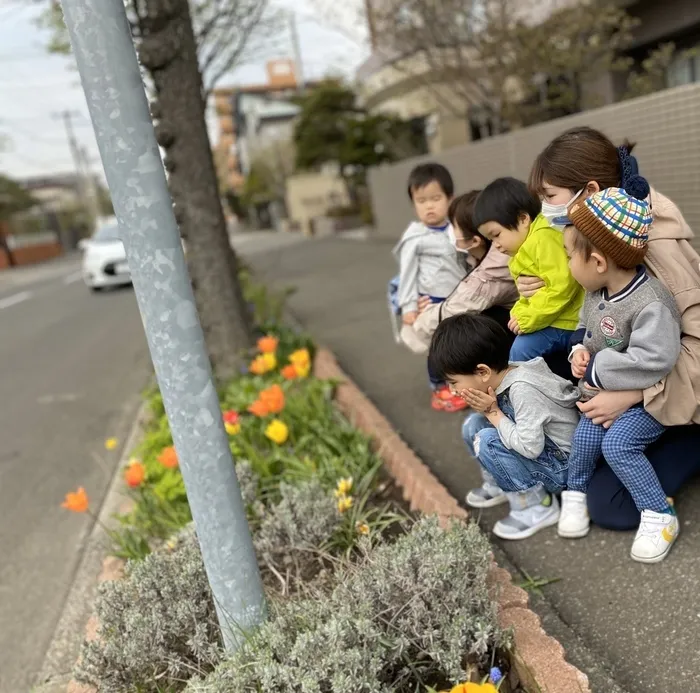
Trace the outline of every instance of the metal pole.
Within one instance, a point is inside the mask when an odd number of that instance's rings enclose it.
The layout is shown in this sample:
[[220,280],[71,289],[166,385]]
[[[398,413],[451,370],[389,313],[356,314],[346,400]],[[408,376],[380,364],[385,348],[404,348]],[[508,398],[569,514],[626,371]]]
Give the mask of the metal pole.
[[261,622],[266,613],[262,583],[213,379],[170,197],[126,16],[123,0],[62,0],[63,10],[118,221],[155,370],[170,425],[226,647],[235,650],[245,633]]
[[289,23],[292,46],[294,57],[296,76],[296,82],[301,92],[303,92],[305,88],[305,82],[304,71],[301,52],[298,31],[296,12],[291,8],[289,11]]

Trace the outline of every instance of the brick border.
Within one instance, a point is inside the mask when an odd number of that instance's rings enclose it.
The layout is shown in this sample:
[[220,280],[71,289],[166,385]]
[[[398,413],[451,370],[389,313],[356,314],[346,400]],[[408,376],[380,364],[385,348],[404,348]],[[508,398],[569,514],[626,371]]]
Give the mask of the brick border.
[[[314,374],[320,378],[338,381],[334,398],[339,408],[352,423],[372,438],[388,472],[402,489],[404,499],[409,503],[411,509],[426,514],[437,514],[442,524],[453,519],[467,520],[468,515],[431,471],[404,442],[388,421],[353,382],[340,368],[334,355],[327,349],[319,348],[314,359]],[[534,693],[591,693],[587,676],[565,660],[564,648],[558,641],[546,634],[537,615],[528,608],[528,593],[512,583],[510,574],[493,562],[490,578],[498,608],[501,627],[513,629],[515,646],[514,667],[522,683]]]

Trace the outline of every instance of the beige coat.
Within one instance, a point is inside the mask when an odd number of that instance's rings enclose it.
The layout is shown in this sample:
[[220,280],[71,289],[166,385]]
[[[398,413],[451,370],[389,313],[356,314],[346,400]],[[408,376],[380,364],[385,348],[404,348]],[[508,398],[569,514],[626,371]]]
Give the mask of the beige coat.
[[412,326],[404,325],[401,331],[401,341],[416,353],[422,354],[428,351],[432,336],[440,321],[451,316],[467,312],[481,312],[496,305],[511,309],[519,296],[508,267],[509,258],[492,246],[480,264],[475,267],[457,286],[450,296],[443,303],[430,305],[425,311],[420,314]]
[[651,197],[653,219],[645,263],[650,272],[666,285],[673,295],[681,313],[682,327],[681,354],[673,371],[662,381],[644,391],[644,407],[658,420],[666,426],[700,423],[700,257],[690,244],[693,234],[678,207],[664,195],[652,190]]

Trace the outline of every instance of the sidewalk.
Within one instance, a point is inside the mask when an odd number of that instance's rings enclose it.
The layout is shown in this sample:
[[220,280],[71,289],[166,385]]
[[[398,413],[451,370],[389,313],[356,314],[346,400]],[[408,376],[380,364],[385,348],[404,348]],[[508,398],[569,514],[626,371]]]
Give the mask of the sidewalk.
[[[608,532],[595,528],[587,538],[573,543],[558,539],[555,530],[547,530],[524,542],[501,542],[493,537],[510,562],[533,577],[561,579],[544,589],[545,596],[560,618],[597,657],[596,668],[608,671],[626,693],[658,693],[672,690],[700,692],[700,668],[696,663],[700,644],[700,510],[700,483],[696,483],[675,500],[682,523],[682,534],[669,559],[657,566],[642,566],[628,558],[633,534]],[[469,460],[460,438],[461,416],[433,412],[430,408],[425,361],[393,343],[385,297],[387,281],[396,271],[389,241],[353,241],[331,238],[276,249],[274,236],[266,247],[257,243],[255,249],[238,248],[260,277],[277,286],[294,286],[298,291],[289,299],[292,312],[317,340],[336,354],[343,369],[359,385],[458,499],[480,480],[477,466]],[[502,508],[473,515],[488,530],[503,513]],[[610,693],[611,688],[594,686],[599,677],[582,663],[573,662],[591,676],[593,690]]]

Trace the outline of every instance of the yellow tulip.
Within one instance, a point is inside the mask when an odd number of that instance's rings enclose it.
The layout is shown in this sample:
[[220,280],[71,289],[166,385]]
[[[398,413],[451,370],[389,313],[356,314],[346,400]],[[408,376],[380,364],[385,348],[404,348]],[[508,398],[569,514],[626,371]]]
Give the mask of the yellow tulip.
[[264,365],[266,372],[273,370],[277,367],[277,359],[275,353],[271,352],[261,354],[258,358]]
[[232,423],[226,422],[225,425],[225,429],[228,435],[236,435],[240,432],[241,428],[240,424],[236,423]]
[[353,479],[350,477],[346,478],[341,478],[337,483],[335,494],[337,498],[348,495],[351,492],[353,484]]
[[338,500],[337,507],[338,511],[342,514],[351,509],[353,505],[353,501],[352,497],[348,496],[341,496]]
[[265,430],[265,436],[272,441],[279,445],[280,445],[286,442],[289,436],[289,430],[286,424],[278,419],[273,419],[268,425]]

